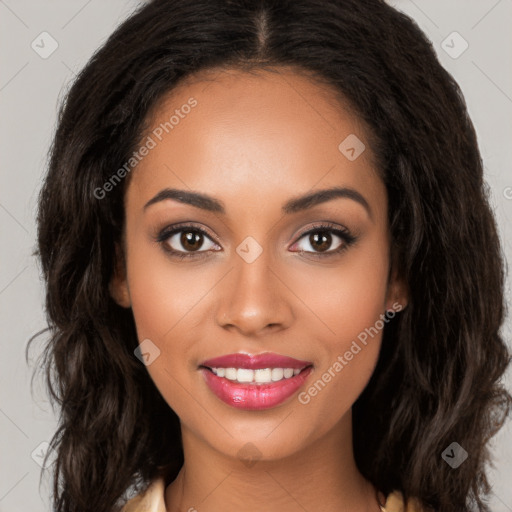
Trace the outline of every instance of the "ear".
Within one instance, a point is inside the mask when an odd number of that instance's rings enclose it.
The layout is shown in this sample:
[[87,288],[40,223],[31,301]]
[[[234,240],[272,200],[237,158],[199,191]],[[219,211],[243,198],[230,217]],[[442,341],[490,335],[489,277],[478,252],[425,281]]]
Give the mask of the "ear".
[[115,257],[113,274],[109,284],[109,290],[110,294],[114,300],[120,307],[131,308],[131,302],[127,280],[126,275],[126,266],[123,251],[117,242],[115,245]]
[[398,273],[396,265],[392,265],[388,281],[388,286],[385,305],[386,311],[390,310],[399,311],[404,310],[408,304],[409,300],[409,293],[408,284]]

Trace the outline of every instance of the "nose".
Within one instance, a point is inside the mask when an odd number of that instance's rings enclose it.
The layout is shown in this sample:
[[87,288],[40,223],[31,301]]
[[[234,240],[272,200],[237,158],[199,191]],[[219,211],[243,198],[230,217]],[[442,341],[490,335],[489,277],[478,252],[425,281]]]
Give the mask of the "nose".
[[273,332],[287,328],[291,325],[294,316],[290,299],[293,295],[283,282],[285,281],[278,271],[270,267],[264,251],[255,261],[248,263],[242,259],[235,261],[235,267],[223,282],[216,311],[217,324],[226,329],[235,330],[244,335],[255,337],[261,336],[268,332]]

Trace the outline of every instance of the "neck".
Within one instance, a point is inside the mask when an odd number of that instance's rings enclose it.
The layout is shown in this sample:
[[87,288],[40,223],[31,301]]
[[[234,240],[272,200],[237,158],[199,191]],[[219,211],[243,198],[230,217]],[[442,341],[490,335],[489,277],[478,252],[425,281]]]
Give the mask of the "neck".
[[322,510],[326,512],[380,512],[373,486],[361,475],[356,466],[353,454],[352,442],[351,413],[344,416],[338,425],[324,436],[307,445],[303,450],[287,457],[274,460],[259,458],[257,448],[248,443],[242,451],[232,456],[220,452],[182,426],[182,433],[185,462],[178,476],[166,489],[165,501],[167,505],[167,512],[183,511],[192,512],[204,510],[211,512],[228,512],[241,510],[252,512],[264,510],[268,512],[288,512],[300,510]]

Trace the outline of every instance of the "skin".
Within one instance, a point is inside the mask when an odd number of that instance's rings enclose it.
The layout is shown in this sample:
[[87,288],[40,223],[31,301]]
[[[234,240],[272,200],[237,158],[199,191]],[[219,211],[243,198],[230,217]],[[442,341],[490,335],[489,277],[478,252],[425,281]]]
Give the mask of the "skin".
[[[133,170],[126,193],[125,263],[119,262],[110,293],[121,306],[132,307],[139,341],[149,338],[162,353],[146,368],[159,390],[181,421],[185,463],[177,479],[167,487],[165,495],[167,511],[293,511],[299,510],[348,511],[379,511],[373,486],[360,474],[355,464],[352,446],[352,406],[368,382],[375,367],[381,343],[381,330],[308,404],[300,404],[296,394],[281,405],[264,411],[241,411],[221,402],[208,388],[198,367],[205,359],[236,352],[255,354],[269,351],[314,363],[313,371],[300,392],[311,386],[347,351],[360,334],[396,303],[406,307],[405,285],[393,273],[389,280],[390,248],[386,189],[375,169],[364,125],[335,99],[335,92],[290,69],[280,68],[279,73],[226,70],[206,73],[179,84],[152,113],[149,134],[192,97],[199,102]],[[207,232],[199,251],[209,251],[210,257],[171,258],[163,246],[186,252],[177,235],[159,244],[154,239],[163,228],[188,220]],[[333,186],[354,188],[367,200],[371,213],[352,198],[336,198],[299,212],[284,215],[280,207],[292,198]],[[223,202],[226,214],[213,213],[169,198],[143,209],[145,204],[165,187],[203,192]],[[335,233],[326,245],[332,256],[314,256],[322,253],[305,232],[322,220],[349,231],[358,239],[337,255],[332,252],[343,242]],[[355,161],[349,161],[337,147],[350,134],[356,134],[367,148]],[[256,239],[264,252],[249,264],[235,250],[248,235]],[[239,451],[250,442],[258,455],[251,465]]]

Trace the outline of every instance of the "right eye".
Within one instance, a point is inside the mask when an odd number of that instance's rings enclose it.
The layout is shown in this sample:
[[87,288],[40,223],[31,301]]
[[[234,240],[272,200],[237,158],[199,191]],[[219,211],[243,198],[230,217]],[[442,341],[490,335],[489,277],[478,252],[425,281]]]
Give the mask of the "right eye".
[[[204,230],[189,224],[187,225],[182,225],[166,227],[160,232],[156,239],[162,246],[165,251],[173,256],[180,258],[191,257],[204,257],[209,251],[213,250],[217,251],[221,249]],[[200,250],[206,244],[212,244],[205,250]]]

